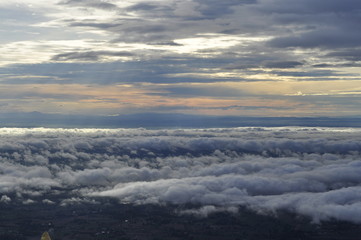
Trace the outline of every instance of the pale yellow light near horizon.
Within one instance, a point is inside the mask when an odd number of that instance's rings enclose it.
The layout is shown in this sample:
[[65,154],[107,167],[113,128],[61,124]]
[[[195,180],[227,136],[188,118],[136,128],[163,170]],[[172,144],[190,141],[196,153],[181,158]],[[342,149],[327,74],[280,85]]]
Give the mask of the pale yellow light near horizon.
[[[335,81],[324,84],[317,82],[283,82],[228,82],[208,83],[146,84],[121,84],[108,86],[73,84],[41,84],[19,85],[15,89],[13,85],[1,85],[0,92],[3,98],[0,102],[7,103],[9,107],[19,111],[38,111],[52,113],[77,113],[81,109],[82,113],[112,114],[126,110],[141,108],[164,107],[186,107],[190,109],[182,111],[190,113],[195,110],[199,113],[217,115],[227,114],[232,115],[238,115],[246,112],[255,115],[259,114],[259,111],[250,109],[242,109],[242,106],[248,107],[268,107],[262,113],[266,112],[271,116],[280,114],[281,110],[271,110],[272,107],[288,108],[288,114],[299,114],[318,111],[321,116],[323,111],[331,111],[330,107],[315,110],[317,106],[310,103],[304,103],[300,107],[296,98],[292,101],[292,96],[299,97],[310,95],[319,96],[323,95],[334,96],[357,94],[361,95],[361,88],[357,82],[343,81]],[[199,89],[205,88],[206,95],[192,96],[175,95],[171,97],[167,96],[169,87],[187,87]],[[224,96],[214,95],[206,92],[210,89],[221,89],[225,92]],[[25,96],[32,92],[30,96],[20,100],[12,99],[12,96]],[[285,99],[273,99],[272,96],[285,96]],[[16,106],[11,105],[13,101],[17,102]],[[231,108],[228,106],[240,106]],[[239,90],[239,95],[235,93]],[[231,94],[227,95],[228,90]]]

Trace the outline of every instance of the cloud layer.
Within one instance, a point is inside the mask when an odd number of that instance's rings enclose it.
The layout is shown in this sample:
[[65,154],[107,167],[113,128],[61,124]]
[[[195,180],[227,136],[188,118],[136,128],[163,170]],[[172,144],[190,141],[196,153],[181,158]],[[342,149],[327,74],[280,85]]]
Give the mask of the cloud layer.
[[0,204],[10,204],[16,201],[27,205],[36,202],[62,205],[79,204],[83,202],[96,203],[100,197],[114,197],[122,203],[139,204],[191,204],[200,205],[199,209],[184,210],[181,214],[198,214],[202,216],[219,211],[235,212],[240,205],[263,214],[275,214],[279,211],[287,211],[309,217],[315,222],[336,219],[360,223],[361,169],[360,153],[361,149],[361,133],[359,129],[322,128],[292,128],[260,128],[152,130],[138,129],[118,129],[114,130],[90,129],[1,129],[0,134],[3,139],[0,143]]

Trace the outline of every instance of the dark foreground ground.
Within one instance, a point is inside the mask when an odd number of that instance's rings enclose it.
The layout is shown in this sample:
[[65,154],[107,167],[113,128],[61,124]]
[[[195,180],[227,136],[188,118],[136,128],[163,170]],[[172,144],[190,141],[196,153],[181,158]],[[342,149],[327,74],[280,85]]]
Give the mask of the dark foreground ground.
[[318,225],[312,224],[308,220],[283,213],[278,218],[267,216],[259,215],[244,209],[237,214],[223,213],[215,213],[205,218],[187,215],[176,214],[183,209],[196,206],[163,206],[145,205],[141,206],[121,205],[110,200],[102,204],[85,204],[62,207],[42,204],[19,205],[13,204],[0,204],[0,240],[38,240],[43,232],[49,229],[49,222],[54,223],[54,240],[90,240],[94,239],[121,240],[156,240],[167,239],[171,240],[192,239],[199,240],[228,239],[241,240],[285,239],[289,240],[296,239],[353,239],[361,239],[361,226],[345,222],[328,221]]

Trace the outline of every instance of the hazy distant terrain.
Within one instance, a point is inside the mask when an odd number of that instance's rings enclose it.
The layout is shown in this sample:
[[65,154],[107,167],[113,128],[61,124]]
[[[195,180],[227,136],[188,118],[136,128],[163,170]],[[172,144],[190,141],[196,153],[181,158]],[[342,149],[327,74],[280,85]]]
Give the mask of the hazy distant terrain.
[[[306,234],[310,240],[318,234],[327,233],[325,239],[330,239],[333,231],[347,233],[359,231],[361,220],[361,157],[361,129],[347,128],[280,127],[276,128],[223,128],[201,129],[162,129],[158,130],[136,129],[88,129],[0,128],[0,195],[1,235],[33,238],[37,231],[43,231],[49,221],[55,222],[62,227],[58,234],[64,237],[67,231],[66,224],[72,224],[68,231],[74,233],[77,225],[83,230],[89,228],[82,239],[99,239],[112,229],[115,239],[134,239],[125,233],[115,232],[117,228],[124,230],[124,221],[134,220],[130,232],[137,230],[141,232],[153,231],[160,236],[171,238],[156,232],[149,224],[153,221],[166,230],[186,234],[172,239],[192,239],[196,234],[196,225],[200,232],[206,232],[205,227],[224,230],[233,225],[233,231],[241,236],[256,239],[251,233],[259,221],[270,227],[278,221],[275,232],[267,231],[262,239],[278,239],[285,232]],[[105,223],[105,233],[94,235],[101,230],[90,227],[97,221]],[[33,225],[27,235],[21,235],[21,226],[28,226],[30,219]],[[146,235],[135,239],[156,239],[157,235],[150,237]],[[223,239],[232,239],[227,229]],[[225,219],[229,219],[229,224],[221,224]],[[350,239],[346,233],[343,239]],[[243,217],[248,216],[249,222]]]
[[361,117],[357,116],[349,117],[345,116],[341,117],[260,117],[209,115],[183,114],[179,113],[160,113],[152,112],[132,114],[119,114],[107,116],[84,115],[74,114],[70,115],[62,114],[49,114],[38,112],[27,112],[25,113],[2,113],[0,116],[0,127],[25,127],[78,128],[173,128],[217,128],[252,127],[271,127],[294,126],[317,127],[361,127]]

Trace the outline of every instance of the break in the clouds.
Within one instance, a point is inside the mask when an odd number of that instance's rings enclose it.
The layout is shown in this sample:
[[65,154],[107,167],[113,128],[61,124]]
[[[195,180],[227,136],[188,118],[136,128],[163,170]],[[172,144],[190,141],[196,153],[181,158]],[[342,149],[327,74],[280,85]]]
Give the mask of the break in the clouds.
[[[163,109],[171,112],[210,115],[285,116],[360,116],[360,35],[360,2],[353,0],[320,0],[316,2],[308,0],[260,0],[222,1],[188,0],[184,1],[166,0],[149,1],[145,0],[128,1],[108,0],[59,0],[45,1],[23,0],[14,2],[0,1],[1,56],[0,63],[0,95],[4,96],[10,92],[15,92],[14,96],[2,97],[0,101],[0,112],[28,112],[37,111],[45,113],[110,115],[146,112]],[[241,106],[237,110],[230,106]]]
[[183,209],[179,214],[194,214],[202,216],[222,211],[237,212],[238,207],[245,207],[258,213],[276,215],[280,212],[284,211],[307,217],[314,222],[326,221],[334,219],[361,223],[360,210],[361,183],[360,170],[361,133],[359,129],[331,128],[289,128],[257,128],[146,130],[142,129],[18,129],[4,128],[0,130],[1,137],[0,148],[0,204],[20,203],[25,204],[39,203],[65,206],[74,204],[89,203],[97,204],[100,198],[113,198],[124,204],[180,204],[184,206],[198,206],[198,208]]

